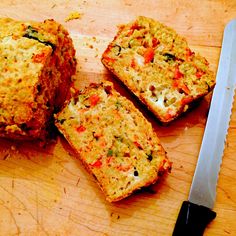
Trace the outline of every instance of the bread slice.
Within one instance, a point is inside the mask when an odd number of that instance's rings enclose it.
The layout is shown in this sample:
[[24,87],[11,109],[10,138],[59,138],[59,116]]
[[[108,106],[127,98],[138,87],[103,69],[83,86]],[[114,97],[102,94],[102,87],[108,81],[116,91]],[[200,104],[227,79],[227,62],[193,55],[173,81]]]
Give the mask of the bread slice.
[[126,197],[139,188],[152,184],[158,179],[160,174],[170,169],[171,165],[166,156],[166,154],[156,134],[153,130],[151,125],[130,101],[116,92],[111,82],[102,82],[98,84],[92,84],[69,101],[69,102],[60,113],[56,115],[56,126],[79,155],[80,158],[87,168],[93,175],[106,196],[106,199],[111,202],[117,201]]
[[18,139],[39,139],[43,140],[47,136],[50,120],[53,116],[53,112],[61,107],[65,100],[70,86],[71,77],[75,72],[76,67],[75,52],[72,41],[64,27],[53,20],[46,20],[43,22],[24,22],[6,18],[0,18],[0,119],[0,136],[3,137]]
[[190,104],[197,99],[204,96],[212,90],[215,84],[215,78],[213,73],[209,68],[209,64],[205,58],[191,51],[185,39],[177,34],[174,30],[152,19],[140,15],[135,21],[119,27],[119,30],[113,41],[109,44],[102,57],[103,64],[112,72],[150,109],[161,122],[167,123],[177,118],[180,114],[188,109]]

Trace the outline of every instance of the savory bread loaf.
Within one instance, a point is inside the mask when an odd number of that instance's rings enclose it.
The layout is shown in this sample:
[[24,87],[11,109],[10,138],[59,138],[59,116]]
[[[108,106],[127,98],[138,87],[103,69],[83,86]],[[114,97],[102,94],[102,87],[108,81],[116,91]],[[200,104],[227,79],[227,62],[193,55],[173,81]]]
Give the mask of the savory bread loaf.
[[47,133],[47,127],[53,115],[53,111],[58,108],[63,104],[70,86],[71,77],[75,72],[76,67],[75,52],[72,41],[67,32],[61,25],[52,20],[46,20],[42,23],[17,21],[9,18],[1,18],[0,21],[0,136],[5,137],[19,139],[44,139]]
[[153,130],[151,125],[129,100],[122,96],[113,89],[112,83],[108,82],[102,82],[98,84],[93,84],[81,91],[67,103],[63,109],[55,117],[57,127],[77,153],[84,164],[93,175],[106,196],[106,199],[111,202],[119,200],[126,197],[139,188],[152,184],[158,179],[160,174],[170,169],[171,165],[166,156],[166,154],[156,134]]
[[112,72],[150,109],[161,122],[167,123],[178,117],[182,112],[186,111],[192,102],[210,92],[213,88],[215,84],[215,78],[213,73],[209,68],[209,64],[205,58],[191,51],[185,39],[177,34],[174,30],[152,19],[146,17],[140,16],[133,22],[120,26],[117,34],[103,54],[102,59],[103,64]]

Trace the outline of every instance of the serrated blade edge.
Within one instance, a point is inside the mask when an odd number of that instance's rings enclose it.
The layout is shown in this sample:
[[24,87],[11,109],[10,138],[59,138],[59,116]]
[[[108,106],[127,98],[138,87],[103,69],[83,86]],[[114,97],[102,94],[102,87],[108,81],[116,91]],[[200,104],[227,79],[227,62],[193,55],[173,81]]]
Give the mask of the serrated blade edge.
[[232,109],[234,98],[234,93],[236,85],[236,19],[229,22],[225,28],[220,58],[216,80],[216,85],[214,89],[209,112],[201,147],[199,154],[197,166],[194,174],[189,196],[189,201],[199,205],[205,206],[209,208],[213,208],[216,196],[216,188],[226,140]]

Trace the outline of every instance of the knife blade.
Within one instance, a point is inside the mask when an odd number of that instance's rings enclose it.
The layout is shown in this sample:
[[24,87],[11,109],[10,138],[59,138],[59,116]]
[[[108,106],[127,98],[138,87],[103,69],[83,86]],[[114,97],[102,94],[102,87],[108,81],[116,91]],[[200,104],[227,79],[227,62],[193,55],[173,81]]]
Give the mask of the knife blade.
[[196,167],[191,186],[188,201],[184,201],[180,210],[173,233],[173,236],[202,236],[206,227],[216,216],[216,212],[210,209],[213,208],[216,196],[216,188],[222,160],[226,138],[229,126],[233,103],[236,84],[236,19],[229,22],[225,27],[219,63],[216,79],[216,85],[214,89],[205,129]]

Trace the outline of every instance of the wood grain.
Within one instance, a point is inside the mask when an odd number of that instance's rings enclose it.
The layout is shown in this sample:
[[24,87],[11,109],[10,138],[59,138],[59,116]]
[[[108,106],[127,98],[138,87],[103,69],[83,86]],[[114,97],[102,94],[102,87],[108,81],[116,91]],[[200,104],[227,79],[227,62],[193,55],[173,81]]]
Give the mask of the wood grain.
[[[236,7],[236,1],[212,0],[201,1],[173,0],[152,0],[148,1],[138,0],[113,0],[81,1],[43,0],[39,1],[21,0],[1,0],[0,5],[0,17],[10,17],[24,20],[43,20],[47,18],[53,18],[63,24],[71,33],[77,52],[78,65],[76,77],[76,86],[82,87],[92,81],[97,81],[105,78],[113,81],[119,91],[133,101],[152,123],[173,164],[173,172],[154,185],[137,193],[126,199],[114,204],[107,203],[92,177],[85,170],[63,137],[59,136],[51,143],[44,148],[39,146],[37,142],[15,142],[8,140],[0,139],[0,235],[158,235],[163,236],[172,234],[178,212],[183,200],[187,198],[200,147],[210,101],[210,95],[201,101],[197,107],[166,127],[161,126],[151,114],[145,110],[127,90],[103,67],[100,61],[101,54],[116,32],[116,25],[129,21],[140,15],[150,16],[174,28],[188,39],[191,48],[205,56],[210,62],[212,69],[216,72],[218,63],[224,26],[231,19],[235,17]],[[232,119],[229,130],[217,191],[217,197],[214,209],[217,213],[217,218],[209,225],[204,235],[211,236],[236,235],[236,184],[236,102],[233,108]],[[63,21],[72,10],[82,13],[81,19],[67,22]]]

